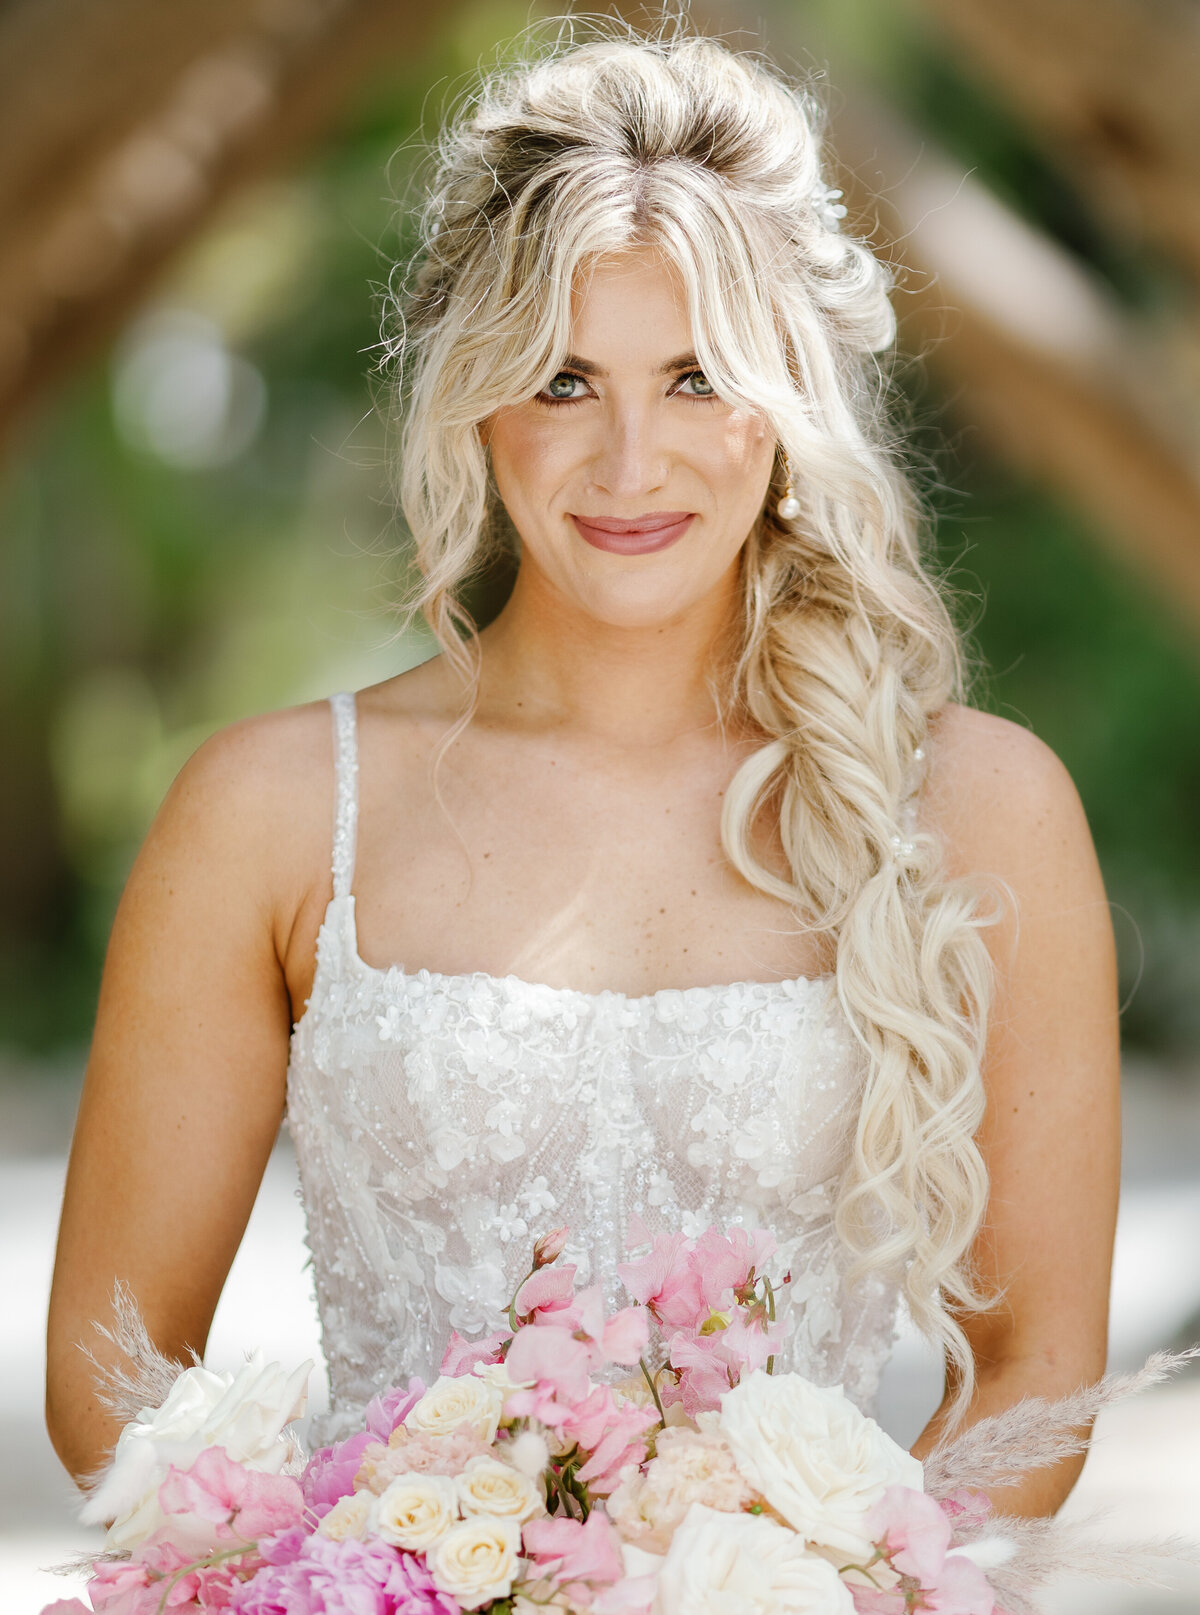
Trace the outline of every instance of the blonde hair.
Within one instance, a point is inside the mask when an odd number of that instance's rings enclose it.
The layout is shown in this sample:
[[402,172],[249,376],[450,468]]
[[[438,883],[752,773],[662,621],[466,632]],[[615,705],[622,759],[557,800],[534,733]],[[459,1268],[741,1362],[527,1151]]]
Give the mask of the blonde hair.
[[[851,1282],[874,1269],[900,1273],[913,1320],[946,1350],[956,1417],[974,1389],[973,1361],[958,1316],[993,1304],[972,1274],[968,1253],[986,1207],[987,1173],[974,1138],[984,1111],[981,1062],[991,981],[978,894],[943,877],[936,838],[915,829],[913,811],[929,717],[960,688],[958,639],[941,595],[918,561],[921,504],[888,436],[885,376],[876,357],[895,341],[890,272],[865,243],[838,228],[821,172],[825,113],[810,85],[796,90],[758,61],[671,24],[653,38],[607,23],[580,45],[566,22],[548,50],[492,74],[442,134],[413,270],[397,301],[402,416],[400,498],[422,578],[414,602],[472,689],[478,649],[460,590],[496,543],[495,496],[476,424],[498,407],[527,399],[546,385],[569,350],[572,286],[591,260],[636,245],[657,244],[685,281],[700,366],[720,397],[768,417],[791,468],[800,516],[780,519],[781,454],[765,509],[743,548],[744,622],[725,702],[771,737],[739,770],[726,797],[721,830],[727,856],[749,883],[790,903],[803,924],[836,938],[836,992],[869,1061],[863,1099],[837,1210],[838,1231],[854,1254]],[[751,831],[763,814],[776,812],[789,875],[774,874],[753,852]]]

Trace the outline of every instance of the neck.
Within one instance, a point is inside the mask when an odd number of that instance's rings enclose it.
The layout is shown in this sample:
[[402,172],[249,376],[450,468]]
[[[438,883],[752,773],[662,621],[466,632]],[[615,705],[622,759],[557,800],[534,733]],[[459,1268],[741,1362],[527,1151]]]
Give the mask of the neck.
[[482,663],[478,715],[485,720],[571,728],[625,747],[658,746],[681,734],[714,725],[718,715],[710,681],[719,671],[739,604],[736,566],[710,595],[692,604],[684,615],[646,627],[627,627],[601,622],[566,600],[531,568],[523,564],[511,597],[498,618],[481,635]]

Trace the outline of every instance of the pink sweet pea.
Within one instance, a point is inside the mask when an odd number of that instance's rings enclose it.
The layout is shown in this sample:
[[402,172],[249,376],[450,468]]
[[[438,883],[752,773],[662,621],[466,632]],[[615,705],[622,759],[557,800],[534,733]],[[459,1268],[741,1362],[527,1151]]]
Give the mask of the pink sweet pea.
[[231,1545],[238,1540],[248,1543],[297,1523],[303,1513],[304,1497],[299,1483],[290,1477],[250,1470],[231,1460],[221,1447],[203,1450],[185,1472],[172,1466],[159,1489],[159,1503],[167,1515],[189,1516],[217,1527],[212,1539]]
[[692,1336],[678,1332],[670,1338],[668,1348],[670,1365],[678,1372],[678,1384],[672,1384],[669,1380],[662,1386],[661,1397],[665,1404],[682,1402],[686,1414],[693,1419],[698,1412],[718,1409],[722,1397],[732,1385],[729,1365],[719,1333],[707,1336]]
[[637,1364],[649,1341],[649,1318],[646,1310],[637,1305],[619,1310],[604,1324],[600,1344],[603,1355],[608,1361],[627,1367]]
[[966,1531],[977,1532],[986,1524],[992,1513],[992,1504],[986,1493],[962,1487],[944,1497],[938,1498],[939,1504],[957,1534]]
[[586,1522],[564,1517],[536,1518],[527,1522],[522,1531],[524,1547],[540,1573],[561,1583],[582,1582],[590,1584],[609,1584],[620,1580],[624,1573],[619,1539],[610,1521],[598,1510],[593,1509]]
[[477,1363],[495,1364],[501,1360],[501,1348],[511,1337],[511,1331],[501,1330],[487,1336],[476,1342],[469,1342],[453,1330],[440,1366],[440,1374],[450,1377],[460,1377],[471,1372]]
[[904,1486],[890,1485],[867,1515],[865,1530],[872,1541],[876,1542],[894,1569],[902,1574],[912,1576],[924,1587],[934,1587],[942,1570],[951,1538],[951,1526],[938,1502],[924,1493]]
[[562,1426],[563,1437],[575,1441],[588,1458],[577,1473],[595,1495],[606,1496],[614,1490],[624,1469],[645,1457],[645,1432],[659,1422],[656,1410],[618,1401],[609,1386],[595,1386],[588,1397],[571,1408]]
[[725,1234],[714,1226],[709,1228],[696,1240],[692,1264],[699,1278],[704,1301],[710,1310],[726,1311],[733,1302],[736,1292],[743,1290],[777,1248],[775,1237],[767,1230],[748,1230],[736,1225]]
[[675,1330],[697,1331],[712,1309],[705,1304],[701,1276],[691,1264],[692,1245],[681,1233],[656,1238],[648,1255],[636,1261],[618,1264],[617,1273],[634,1300],[646,1305],[663,1326]]
[[995,1615],[995,1595],[982,1570],[971,1560],[964,1555],[951,1553],[946,1559],[934,1586],[922,1587],[920,1609],[939,1615]]
[[[514,1309],[517,1317],[524,1322],[540,1322],[543,1318],[555,1323],[566,1322],[555,1315],[574,1310],[576,1305],[574,1280],[577,1269],[573,1264],[554,1268],[545,1267],[531,1274],[518,1289],[514,1301]],[[573,1327],[576,1320],[572,1319],[568,1327]]]
[[[553,1390],[556,1399],[568,1404],[584,1400],[589,1388],[588,1374],[593,1353],[586,1342],[576,1340],[568,1329],[545,1326],[525,1326],[514,1336],[505,1361],[509,1379],[516,1383],[547,1385]],[[510,1408],[515,1410],[520,1399],[520,1393],[509,1399]]]

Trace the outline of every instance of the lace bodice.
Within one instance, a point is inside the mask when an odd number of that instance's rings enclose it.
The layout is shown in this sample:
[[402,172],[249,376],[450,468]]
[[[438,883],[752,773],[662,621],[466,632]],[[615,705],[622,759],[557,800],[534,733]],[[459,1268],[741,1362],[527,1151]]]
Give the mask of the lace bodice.
[[359,957],[352,886],[357,818],[355,698],[334,696],[337,774],[333,896],[321,926],[312,996],[292,1035],[286,1109],[298,1159],[331,1392],[331,1411],[313,1432],[317,1440],[343,1433],[376,1390],[410,1373],[434,1378],[451,1328],[469,1336],[496,1327],[526,1267],[533,1237],[561,1223],[572,1229],[566,1255],[586,1282],[600,1282],[613,1305],[624,1304],[615,1269],[634,1213],[651,1229],[698,1233],[712,1223],[770,1227],[780,1242],[771,1277],[791,1273],[788,1342],[779,1362],[822,1383],[840,1383],[869,1410],[893,1339],[896,1287],[877,1275],[849,1292],[832,1214],[862,1087],[865,1059],[840,1010],[831,977],[665,990],[642,997],[551,988],[514,978],[373,968]]

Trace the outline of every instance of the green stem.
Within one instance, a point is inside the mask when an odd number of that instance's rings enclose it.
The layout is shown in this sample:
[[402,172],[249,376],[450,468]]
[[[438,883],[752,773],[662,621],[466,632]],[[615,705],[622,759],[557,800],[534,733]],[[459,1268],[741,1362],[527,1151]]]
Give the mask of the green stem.
[[639,1365],[648,1386],[661,1421],[665,1428],[665,1413],[655,1381],[644,1358],[639,1358]]

